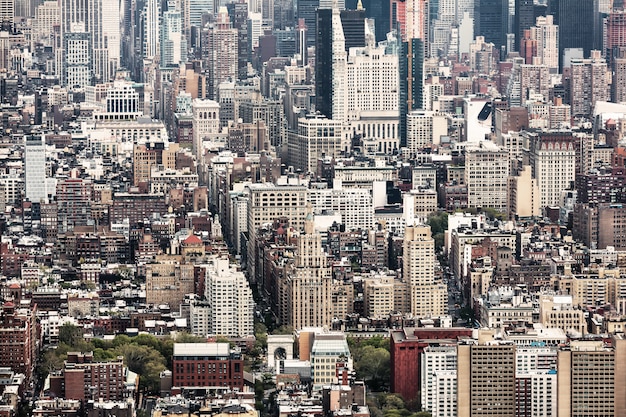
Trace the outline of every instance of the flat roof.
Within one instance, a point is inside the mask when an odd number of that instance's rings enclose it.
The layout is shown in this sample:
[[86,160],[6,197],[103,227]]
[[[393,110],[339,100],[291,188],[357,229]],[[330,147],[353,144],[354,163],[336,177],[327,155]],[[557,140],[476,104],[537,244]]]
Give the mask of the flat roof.
[[230,347],[229,343],[174,343],[173,356],[228,356],[230,353]]

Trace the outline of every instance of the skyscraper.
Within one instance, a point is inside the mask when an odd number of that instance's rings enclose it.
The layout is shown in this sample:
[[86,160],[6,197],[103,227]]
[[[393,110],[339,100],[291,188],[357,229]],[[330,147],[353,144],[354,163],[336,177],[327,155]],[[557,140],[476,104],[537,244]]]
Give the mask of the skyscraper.
[[[58,51],[58,59],[57,64],[58,74],[62,74],[61,79],[64,84],[73,87],[77,84],[70,84],[76,80],[80,80],[79,88],[94,82],[106,82],[112,77],[109,59],[119,63],[119,48],[113,48],[109,51],[107,33],[111,33],[112,37],[119,39],[119,6],[114,5],[105,11],[102,0],[61,0],[60,4],[61,8],[61,33],[63,48]],[[85,84],[85,77],[72,77],[66,72],[67,68],[72,67],[71,61],[77,65],[87,65],[88,71],[93,78]]]
[[296,7],[296,19],[304,19],[305,24],[308,29],[307,36],[307,47],[311,46],[315,46],[317,41],[316,35],[317,33],[316,28],[317,18],[316,11],[319,6],[319,0],[297,0]]
[[535,23],[534,12],[534,0],[515,0],[515,11],[514,26],[513,30],[515,35],[515,50],[520,51],[521,40],[523,39],[524,30],[528,29]]
[[580,59],[572,60],[571,66],[570,95],[572,114],[573,117],[580,116],[591,117],[596,101],[608,101],[609,97],[609,76],[607,72],[607,63],[601,56],[599,51],[591,51],[591,58],[587,59]]
[[203,31],[202,48],[202,56],[208,71],[208,95],[210,99],[215,99],[217,92],[217,86],[222,82],[236,79],[238,71],[237,45],[238,31],[231,27],[229,16],[226,7],[221,7],[217,17],[217,21]]
[[290,323],[294,329],[301,329],[305,327],[315,327],[330,326],[332,319],[332,277],[331,270],[327,264],[327,259],[322,247],[320,234],[314,230],[313,217],[309,212],[305,220],[304,233],[298,236],[298,246],[295,261],[295,267],[289,277],[288,291],[291,301]]
[[550,5],[549,14],[554,15],[554,24],[559,25],[559,57],[561,61],[560,65],[563,66],[563,53],[565,48],[582,48],[584,56],[589,56],[590,52],[593,48],[594,40],[594,1],[566,0],[551,0]]
[[181,63],[186,61],[187,49],[187,42],[183,31],[182,22],[182,14],[175,1],[171,0],[168,3],[168,10],[163,13],[162,22],[160,29],[160,64],[162,67],[177,66]]
[[475,0],[474,19],[474,36],[480,35],[485,37],[485,42],[494,44],[499,49],[506,45],[506,35],[508,31],[508,0]]
[[355,10],[341,10],[340,14],[341,22],[345,40],[345,48],[347,52],[353,47],[365,47],[365,10],[361,9]]
[[345,74],[346,60],[345,41],[339,8],[332,9],[317,9],[315,74],[316,82],[316,110],[330,119],[343,120],[345,116]]

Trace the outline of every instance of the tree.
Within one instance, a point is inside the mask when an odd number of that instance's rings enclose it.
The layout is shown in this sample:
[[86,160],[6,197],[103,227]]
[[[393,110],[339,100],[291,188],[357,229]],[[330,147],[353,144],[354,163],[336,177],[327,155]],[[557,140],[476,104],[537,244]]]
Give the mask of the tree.
[[75,346],[78,342],[78,341],[83,339],[83,333],[82,329],[70,323],[64,323],[59,329],[59,343],[64,343],[69,346]]
[[357,375],[363,379],[375,391],[377,391],[388,384],[390,377],[390,354],[388,350],[369,345],[361,348],[359,354],[360,358],[355,364],[355,368]]
[[276,329],[271,333],[274,335],[289,335],[293,334],[294,330],[292,326],[286,325],[282,325]]
[[166,369],[166,359],[156,350],[148,346],[131,343],[118,346],[114,349],[116,356],[122,356],[126,365],[130,371],[137,373],[140,377],[139,383],[140,389],[144,389],[150,392],[158,392],[160,387],[160,373]]

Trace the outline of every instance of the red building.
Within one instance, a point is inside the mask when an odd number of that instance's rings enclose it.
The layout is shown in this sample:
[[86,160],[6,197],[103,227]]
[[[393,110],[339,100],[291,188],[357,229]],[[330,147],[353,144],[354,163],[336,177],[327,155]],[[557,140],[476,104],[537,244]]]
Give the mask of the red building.
[[243,391],[244,382],[243,375],[243,360],[240,353],[232,352],[228,343],[175,343],[174,348],[172,366],[172,376],[173,392],[178,388],[215,389],[234,390]]
[[472,329],[462,328],[405,328],[391,331],[390,346],[391,372],[391,391],[400,395],[407,401],[416,398],[419,392],[420,380],[419,372],[421,364],[421,354],[426,347],[432,344],[455,343],[459,338],[472,337]]
[[109,362],[93,362],[93,353],[85,353],[69,352],[63,370],[56,374],[50,376],[50,390],[56,397],[61,398],[85,401],[102,399],[106,401],[122,401],[132,393],[125,388],[125,372],[122,358]]
[[3,306],[0,315],[0,367],[7,367],[17,373],[23,373],[29,381],[33,372],[40,346],[40,334],[36,319],[37,312],[37,308],[36,304],[31,304],[26,300],[17,305],[12,302],[6,302]]

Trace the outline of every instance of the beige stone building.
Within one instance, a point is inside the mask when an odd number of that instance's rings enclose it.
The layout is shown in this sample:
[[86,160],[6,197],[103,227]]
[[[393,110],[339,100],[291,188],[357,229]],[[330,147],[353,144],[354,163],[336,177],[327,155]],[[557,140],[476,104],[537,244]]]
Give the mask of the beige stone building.
[[183,299],[185,294],[194,293],[194,266],[191,264],[182,264],[182,256],[172,256],[162,255],[156,257],[156,262],[146,265],[146,303],[155,305],[162,304],[168,304],[172,310],[177,310]]
[[540,198],[539,189],[536,181],[532,176],[532,169],[529,165],[525,165],[517,175],[509,177],[508,189],[509,215],[510,218],[515,218],[515,216],[524,217],[533,217],[541,215]]

